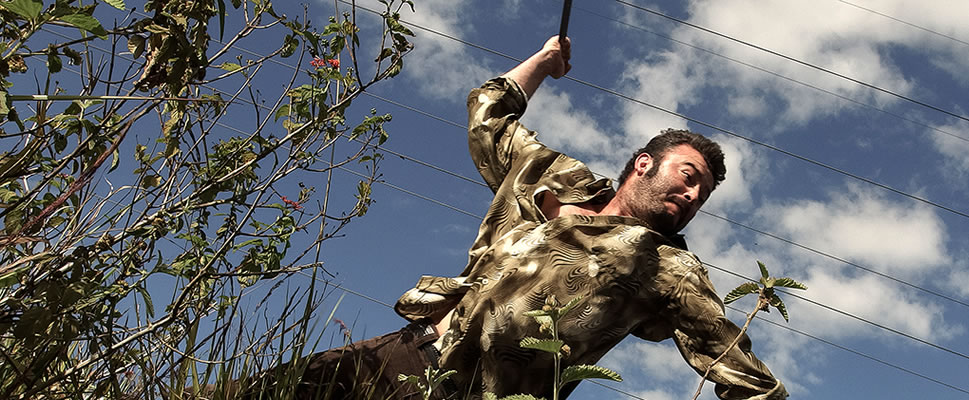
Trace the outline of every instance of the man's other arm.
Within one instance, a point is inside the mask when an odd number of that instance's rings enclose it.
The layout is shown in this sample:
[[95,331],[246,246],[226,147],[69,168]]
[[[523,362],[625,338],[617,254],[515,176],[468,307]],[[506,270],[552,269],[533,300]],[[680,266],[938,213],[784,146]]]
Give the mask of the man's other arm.
[[496,192],[517,158],[523,154],[545,148],[537,141],[535,132],[529,131],[518,120],[525,111],[528,99],[537,89],[547,75],[556,78],[561,77],[568,71],[569,43],[567,38],[562,45],[556,36],[548,40],[541,50],[502,76],[487,82],[480,87],[472,90],[467,100],[469,116],[468,128],[470,154],[479,172],[491,188]]

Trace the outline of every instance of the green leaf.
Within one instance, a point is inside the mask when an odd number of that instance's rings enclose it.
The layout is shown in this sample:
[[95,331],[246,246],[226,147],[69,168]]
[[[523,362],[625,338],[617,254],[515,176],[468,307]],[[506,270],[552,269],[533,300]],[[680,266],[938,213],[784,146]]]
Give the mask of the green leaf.
[[497,396],[494,393],[490,392],[485,392],[483,395],[483,400],[498,400]]
[[0,8],[3,8],[15,13],[27,20],[34,20],[39,16],[43,8],[43,4],[42,1],[36,0],[14,0],[7,2],[0,2]]
[[11,286],[19,282],[19,275],[21,271],[19,268],[14,270],[0,276],[0,289],[6,288]]
[[143,178],[141,184],[142,188],[148,188],[160,186],[161,182],[160,176],[156,175],[148,175]]
[[769,276],[769,274],[765,264],[758,260],[757,263],[761,272],[762,276],[763,279],[767,279]]
[[441,383],[452,375],[456,374],[458,372],[455,370],[442,371],[444,372],[438,371],[439,373],[433,378],[433,382],[431,382],[431,386],[436,387],[440,385]]
[[154,308],[152,300],[147,290],[143,286],[139,285],[134,288],[141,294],[141,295],[145,303],[145,308],[147,313],[149,317],[154,317]]
[[224,0],[217,0],[218,7],[219,25],[219,40],[222,40],[224,33],[225,21],[226,9]]
[[118,167],[119,163],[120,155],[119,151],[116,147],[115,149],[112,153],[112,161],[110,166],[108,170],[108,172],[112,172],[113,171]]
[[104,29],[99,21],[90,15],[80,13],[61,16],[58,19],[85,31],[95,34],[103,39],[107,38],[107,33]]
[[603,367],[592,365],[573,365],[564,369],[560,378],[560,384],[587,379],[608,379],[621,383],[622,379],[619,373]]
[[724,300],[724,304],[729,304],[747,295],[748,294],[755,293],[759,290],[759,286],[753,282],[747,282],[740,285],[725,296]]
[[790,278],[777,278],[774,283],[774,287],[781,287],[798,289],[805,290],[807,289],[807,286]]
[[125,0],[104,0],[105,2],[106,3],[119,10],[125,11],[126,7],[124,1]]
[[291,107],[288,105],[283,104],[279,107],[276,112],[274,117],[277,122],[279,118],[289,115]]
[[549,353],[558,354],[564,344],[564,342],[560,340],[546,339],[539,339],[532,337],[526,337],[520,341],[520,347],[530,349],[540,350]]
[[127,45],[128,49],[136,59],[140,57],[144,51],[146,46],[146,42],[144,37],[136,35],[133,35],[128,37]]
[[225,62],[217,66],[220,68],[227,71],[232,72],[236,71],[242,68],[239,64],[235,63]]
[[575,307],[577,306],[579,302],[582,298],[582,296],[577,296],[571,300],[566,304],[560,308],[559,307],[558,313],[558,317],[560,318],[569,312]]
[[0,90],[0,118],[6,118],[6,117],[10,110],[7,104],[8,100],[6,91]]
[[546,311],[541,309],[536,309],[538,310],[533,310],[527,311],[523,313],[524,316],[535,317],[535,318],[543,316],[549,316],[551,315],[550,311]]
[[500,400],[539,400],[542,398],[536,398],[535,396],[528,394],[514,394],[516,395],[512,395],[504,397]]
[[784,318],[786,322],[789,322],[789,316],[785,305],[781,299],[775,294],[771,294],[769,301],[770,305],[774,306],[781,314]]
[[47,63],[48,69],[50,73],[56,73],[62,71],[62,62],[59,57],[55,49],[50,49],[47,54]]

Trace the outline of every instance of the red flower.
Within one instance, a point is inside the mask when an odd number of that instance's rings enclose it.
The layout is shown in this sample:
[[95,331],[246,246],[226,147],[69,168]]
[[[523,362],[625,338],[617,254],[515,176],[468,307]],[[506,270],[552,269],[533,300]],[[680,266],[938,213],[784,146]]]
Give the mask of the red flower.
[[334,68],[340,68],[340,63],[339,59],[323,59],[318,57],[314,57],[310,62],[313,67],[320,68],[327,66]]
[[302,206],[296,201],[290,200],[285,196],[281,196],[282,201],[286,204],[293,209],[297,210],[301,210]]

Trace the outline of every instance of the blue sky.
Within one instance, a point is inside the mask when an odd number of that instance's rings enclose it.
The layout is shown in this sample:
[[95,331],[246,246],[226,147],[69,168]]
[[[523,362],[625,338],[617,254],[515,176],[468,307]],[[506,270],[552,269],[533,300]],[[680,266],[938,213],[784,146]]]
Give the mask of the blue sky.
[[[629,153],[665,127],[688,128],[720,140],[727,154],[728,178],[685,231],[692,250],[705,262],[732,273],[710,268],[710,275],[722,295],[743,281],[730,273],[751,277],[757,274],[756,260],[763,260],[775,275],[792,277],[810,286],[803,299],[785,297],[792,318],[788,325],[776,312],[762,317],[803,334],[760,320],[752,325],[754,349],[797,399],[968,399],[969,271],[967,267],[969,214],[969,122],[847,80],[614,1],[575,0],[569,33],[573,46],[571,77],[732,132],[728,134],[567,79],[546,82],[530,103],[524,120],[547,145],[584,160],[599,173],[614,177]],[[652,2],[630,2],[962,116],[968,115],[969,63],[969,3],[934,1],[728,1]],[[385,185],[376,185],[374,207],[340,239],[326,243],[325,260],[337,283],[389,304],[423,274],[456,275],[463,267],[480,220]],[[463,126],[465,97],[470,88],[513,67],[517,62],[415,27],[416,47],[399,78],[375,88],[373,93]],[[478,1],[417,1],[415,14],[404,13],[404,20],[516,58],[525,59],[558,30],[561,1]],[[690,398],[698,380],[669,341],[656,344],[633,339],[624,342],[600,362],[621,372],[626,381],[613,386],[650,400]],[[469,158],[463,128],[376,99],[362,100],[394,115],[386,148],[478,180]],[[492,195],[486,188],[388,154],[381,170],[385,182],[475,214],[483,214]],[[361,338],[394,330],[404,322],[386,307],[348,294],[336,316],[355,323],[354,336]],[[583,382],[575,398],[624,399],[623,394]],[[310,10],[327,16],[333,3],[324,1]],[[744,314],[728,310],[728,317],[741,324]],[[735,306],[746,311],[753,303],[740,301]],[[701,398],[716,398],[709,387]],[[377,2],[362,0],[359,5],[374,7]]]

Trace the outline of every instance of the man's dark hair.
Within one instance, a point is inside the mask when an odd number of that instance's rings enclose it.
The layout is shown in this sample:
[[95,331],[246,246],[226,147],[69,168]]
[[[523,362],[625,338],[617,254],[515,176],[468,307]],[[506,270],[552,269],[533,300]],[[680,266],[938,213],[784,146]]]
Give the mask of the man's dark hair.
[[685,130],[666,129],[659,135],[651,139],[646,146],[636,151],[627,163],[619,178],[620,186],[624,184],[628,176],[634,169],[635,161],[637,157],[644,153],[650,154],[654,158],[653,174],[669,150],[685,143],[697,150],[703,157],[714,178],[714,188],[725,179],[726,169],[724,163],[724,156],[719,144],[701,135]]

